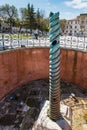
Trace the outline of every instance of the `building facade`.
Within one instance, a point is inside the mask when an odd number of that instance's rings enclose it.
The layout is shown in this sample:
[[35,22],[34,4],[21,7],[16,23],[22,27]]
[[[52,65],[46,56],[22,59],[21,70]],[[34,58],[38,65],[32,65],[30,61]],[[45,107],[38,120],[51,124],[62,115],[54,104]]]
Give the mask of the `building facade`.
[[65,29],[64,34],[68,35],[79,36],[87,36],[87,14],[80,14],[80,16],[77,16],[77,18],[69,20],[68,19],[65,25]]

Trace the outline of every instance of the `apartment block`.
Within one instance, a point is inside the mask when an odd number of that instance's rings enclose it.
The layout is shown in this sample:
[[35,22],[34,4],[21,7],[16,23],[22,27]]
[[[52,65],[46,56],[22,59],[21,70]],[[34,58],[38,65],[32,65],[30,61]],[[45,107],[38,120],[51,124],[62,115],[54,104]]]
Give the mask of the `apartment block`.
[[87,36],[87,14],[80,14],[80,15],[75,18],[76,19],[67,20],[65,26],[64,34],[68,35],[79,36]]

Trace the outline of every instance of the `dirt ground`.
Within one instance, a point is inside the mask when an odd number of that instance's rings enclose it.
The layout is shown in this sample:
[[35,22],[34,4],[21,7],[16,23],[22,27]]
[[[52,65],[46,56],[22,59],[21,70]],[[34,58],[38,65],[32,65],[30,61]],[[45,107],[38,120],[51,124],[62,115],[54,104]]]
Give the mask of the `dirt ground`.
[[[31,130],[32,127],[35,121],[36,120],[37,120],[39,114],[44,104],[45,100],[48,100],[49,98],[49,80],[47,79],[43,79],[39,80],[33,81],[23,85],[10,93],[0,101],[0,130]],[[78,121],[79,117],[83,122],[83,124],[86,124],[87,116],[86,110],[87,98],[87,91],[76,86],[71,83],[69,83],[65,81],[61,81],[61,90],[60,88],[61,94],[61,102],[62,102],[72,107],[73,112],[72,121],[72,126],[73,130],[77,130],[78,129],[77,127],[79,126],[79,130],[80,130],[80,125],[82,129],[82,124],[80,123],[82,122]],[[74,101],[70,100],[70,95],[73,93],[79,102],[78,103]],[[76,109],[76,106],[78,106],[78,109]],[[81,117],[75,115],[79,115],[80,114]],[[67,102],[68,99],[68,104]],[[78,111],[78,114],[75,113],[77,113]],[[83,119],[84,117],[84,121]],[[81,122],[79,123],[77,122]],[[84,104],[86,105],[83,105]]]

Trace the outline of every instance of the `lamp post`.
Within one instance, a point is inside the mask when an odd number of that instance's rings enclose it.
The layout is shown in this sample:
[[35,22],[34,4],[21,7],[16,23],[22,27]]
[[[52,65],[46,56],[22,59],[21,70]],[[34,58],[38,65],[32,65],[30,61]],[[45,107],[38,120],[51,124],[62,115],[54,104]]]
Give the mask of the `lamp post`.
[[60,30],[59,17],[59,13],[50,13],[50,67],[49,74],[50,72],[49,77],[49,93],[50,107],[50,111],[49,115],[51,119],[57,121],[60,116],[60,45],[59,40]]

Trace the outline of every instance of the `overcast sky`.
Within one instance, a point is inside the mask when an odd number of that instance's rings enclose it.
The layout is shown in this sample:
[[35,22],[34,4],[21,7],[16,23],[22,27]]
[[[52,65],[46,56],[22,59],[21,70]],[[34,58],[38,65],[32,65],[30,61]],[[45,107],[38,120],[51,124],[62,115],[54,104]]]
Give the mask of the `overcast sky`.
[[28,2],[29,3],[34,5],[35,11],[36,11],[38,7],[40,10],[44,10],[45,12],[45,16],[48,17],[50,12],[58,12],[59,10],[60,14],[60,18],[63,19],[72,19],[79,15],[81,13],[87,13],[87,0],[0,0],[0,6],[6,4],[6,3],[10,5],[13,5],[18,9],[22,7],[27,7]]

